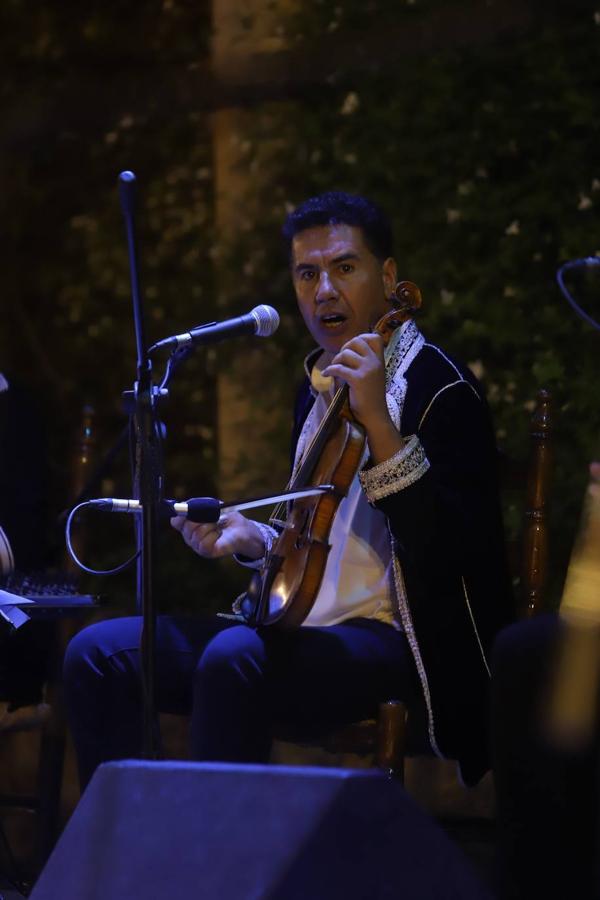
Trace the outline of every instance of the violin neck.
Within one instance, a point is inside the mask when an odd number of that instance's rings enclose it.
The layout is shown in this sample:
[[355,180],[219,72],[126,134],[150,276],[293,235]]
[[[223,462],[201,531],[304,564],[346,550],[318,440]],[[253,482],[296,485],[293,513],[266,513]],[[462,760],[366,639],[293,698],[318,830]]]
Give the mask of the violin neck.
[[348,399],[349,390],[348,385],[344,384],[336,392],[318,429],[305,452],[302,462],[295,476],[290,484],[290,489],[299,489],[306,485],[311,476],[315,466],[321,455],[323,448],[333,429],[340,421],[340,413]]

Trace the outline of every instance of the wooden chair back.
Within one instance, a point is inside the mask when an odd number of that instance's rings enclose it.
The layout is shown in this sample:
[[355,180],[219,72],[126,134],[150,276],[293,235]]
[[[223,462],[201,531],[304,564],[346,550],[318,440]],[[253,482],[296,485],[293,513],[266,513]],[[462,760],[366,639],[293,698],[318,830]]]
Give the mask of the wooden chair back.
[[545,589],[547,581],[548,561],[548,533],[547,512],[553,453],[552,440],[552,405],[550,392],[544,389],[538,392],[530,426],[530,455],[527,475],[526,494],[523,528],[519,600],[519,613],[521,618],[529,618],[545,610]]

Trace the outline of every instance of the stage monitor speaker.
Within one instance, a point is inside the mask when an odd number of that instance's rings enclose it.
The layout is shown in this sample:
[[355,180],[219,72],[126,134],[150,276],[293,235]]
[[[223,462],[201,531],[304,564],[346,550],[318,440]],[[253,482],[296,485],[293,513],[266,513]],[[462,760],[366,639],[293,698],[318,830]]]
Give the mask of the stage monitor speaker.
[[373,771],[225,764],[127,761],[102,765],[90,783],[31,894],[32,900],[185,900],[190,897],[205,900],[369,900],[482,900],[490,897],[462,855],[430,818],[418,808],[400,785]]

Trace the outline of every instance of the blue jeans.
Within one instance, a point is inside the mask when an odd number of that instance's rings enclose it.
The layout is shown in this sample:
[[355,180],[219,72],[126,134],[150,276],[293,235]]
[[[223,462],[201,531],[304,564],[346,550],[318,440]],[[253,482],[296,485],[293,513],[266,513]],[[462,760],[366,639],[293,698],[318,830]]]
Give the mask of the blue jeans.
[[[271,628],[254,629],[227,619],[163,616],[158,618],[156,649],[156,704],[158,711],[191,715],[190,739],[192,759],[210,761],[266,762],[275,727],[306,737],[374,714],[380,700],[395,699],[410,701],[419,694],[417,674],[404,633],[376,620],[354,619],[330,627],[304,627],[288,632]],[[77,634],[67,648],[64,671],[66,706],[78,759],[81,784],[84,788],[99,762],[140,756],[142,735],[139,643],[142,619],[138,617],[102,621]]]

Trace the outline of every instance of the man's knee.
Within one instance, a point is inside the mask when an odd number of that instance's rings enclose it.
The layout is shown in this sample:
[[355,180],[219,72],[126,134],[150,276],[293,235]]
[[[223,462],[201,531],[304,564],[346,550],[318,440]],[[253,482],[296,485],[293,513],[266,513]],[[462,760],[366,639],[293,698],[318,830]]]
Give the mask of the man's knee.
[[264,671],[266,660],[266,655],[263,641],[254,630],[243,624],[226,629],[213,637],[204,650],[199,659],[196,671],[197,678],[203,681],[209,679],[236,678],[246,680],[256,677],[261,677]]
[[88,674],[100,674],[107,659],[124,648],[139,642],[139,619],[125,619],[107,620],[90,625],[75,635],[69,643],[66,649],[63,666],[65,684],[68,685]]
[[65,652],[63,666],[63,671],[65,684],[69,685],[73,680],[79,678],[84,671],[89,667],[95,645],[95,640],[93,634],[95,630],[95,626],[89,626],[74,636],[70,641]]

